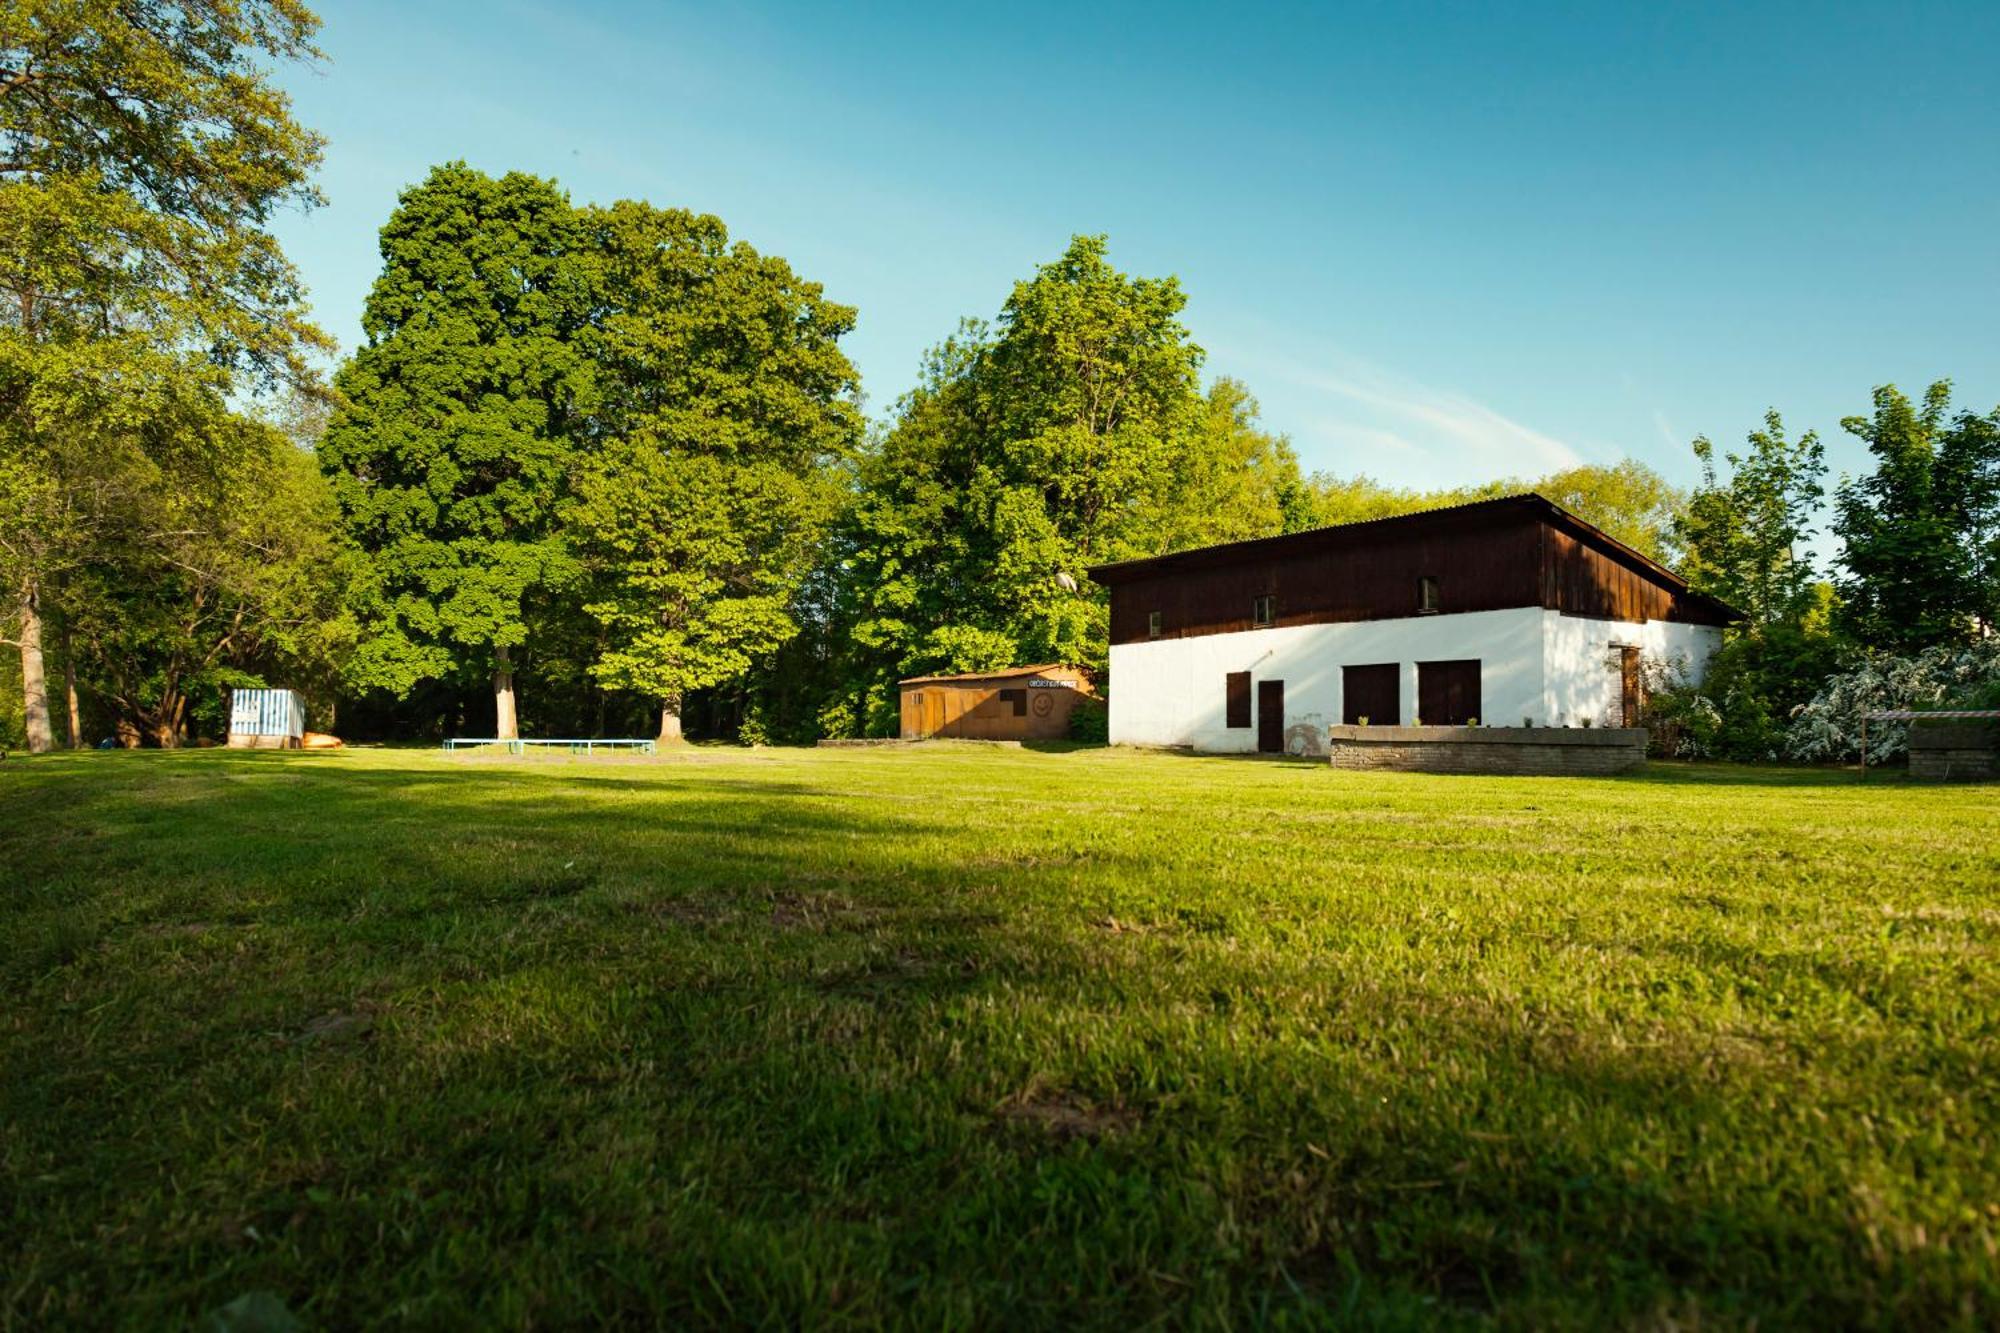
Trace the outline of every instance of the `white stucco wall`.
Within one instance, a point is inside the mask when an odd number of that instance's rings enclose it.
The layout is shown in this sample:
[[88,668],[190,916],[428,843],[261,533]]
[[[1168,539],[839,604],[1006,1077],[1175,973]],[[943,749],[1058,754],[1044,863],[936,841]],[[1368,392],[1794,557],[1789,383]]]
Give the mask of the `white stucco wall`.
[[1248,752],[1256,749],[1256,728],[1227,728],[1224,676],[1246,670],[1257,680],[1283,679],[1287,726],[1309,723],[1323,727],[1340,722],[1343,666],[1395,662],[1403,665],[1402,721],[1414,721],[1417,661],[1474,658],[1482,660],[1482,708],[1496,720],[1539,711],[1544,691],[1543,613],[1538,607],[1340,624],[1300,626],[1113,645],[1110,650],[1110,737],[1113,744],[1185,746],[1208,752]]
[[1217,753],[1255,751],[1257,727],[1238,728],[1226,727],[1225,675],[1250,671],[1254,705],[1256,680],[1284,680],[1286,725],[1332,726],[1342,719],[1342,667],[1395,661],[1402,666],[1402,722],[1415,722],[1418,661],[1475,658],[1481,660],[1481,720],[1490,724],[1579,725],[1586,714],[1598,725],[1613,717],[1619,701],[1619,676],[1613,644],[1637,644],[1648,658],[1685,656],[1695,678],[1720,639],[1719,629],[1658,622],[1641,624],[1579,619],[1535,608],[1270,629],[1113,645],[1110,650],[1110,738],[1113,744],[1180,746]]
[[1691,679],[1699,681],[1713,652],[1721,645],[1721,628],[1650,620],[1642,624],[1581,618],[1545,611],[1545,691],[1540,717],[1552,725],[1581,725],[1586,718],[1594,725],[1617,725],[1622,708],[1622,688],[1617,649],[1627,645],[1639,647],[1648,662],[1678,661]]

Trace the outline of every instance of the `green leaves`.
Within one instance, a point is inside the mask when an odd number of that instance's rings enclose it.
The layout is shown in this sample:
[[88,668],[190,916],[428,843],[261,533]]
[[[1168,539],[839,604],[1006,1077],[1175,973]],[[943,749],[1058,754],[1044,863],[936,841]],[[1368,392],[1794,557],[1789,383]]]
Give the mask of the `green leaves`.
[[594,263],[582,219],[554,183],[516,173],[494,180],[459,163],[441,167],[402,196],[381,237],[385,266],[371,293],[363,319],[371,340],[336,376],[345,404],[318,449],[347,525],[372,565],[369,642],[356,658],[353,683],[405,692],[421,679],[479,667],[499,648],[524,644],[537,603],[575,582],[576,568],[555,516],[569,486],[575,445],[593,401],[596,370],[581,340],[593,307]]
[[565,520],[590,573],[586,612],[606,631],[607,644],[592,672],[603,684],[660,698],[675,712],[686,692],[737,681],[797,633],[792,607],[816,561],[823,531],[838,502],[838,470],[851,458],[860,429],[856,374],[836,341],[853,326],[854,310],[825,301],[818,285],[800,280],[783,261],[729,240],[718,219],[622,201],[587,218],[602,269],[602,319],[591,341],[602,390],[596,430],[605,443],[582,464]]
[[585,617],[600,631],[591,673],[603,686],[667,700],[737,679],[796,632],[791,606],[834,505],[833,473],[851,455],[859,428],[855,371],[836,345],[855,317],[777,260],[730,241],[719,219],[630,202],[576,209],[553,183],[517,174],[495,180],[453,163],[405,194],[383,234],[384,269],[367,307],[370,342],[339,375],[349,404],[320,449],[351,529],[369,552],[377,588],[371,640],[357,656],[354,681],[405,692],[423,678],[472,672],[498,649],[532,643],[545,628],[575,642]]
[[1950,416],[1950,383],[1932,384],[1920,409],[1892,385],[1876,389],[1874,416],[1846,418],[1843,427],[1866,442],[1877,463],[1873,475],[1845,480],[1837,491],[1834,529],[1843,540],[1842,621],[1849,632],[1868,645],[1906,654],[1936,645],[1966,642],[2000,623],[2000,408],[1982,417],[1968,411]]
[[1818,577],[1806,547],[1823,494],[1824,452],[1815,432],[1788,442],[1781,416],[1773,409],[1765,416],[1765,429],[1747,434],[1748,451],[1725,455],[1731,472],[1727,481],[1719,480],[1712,443],[1701,437],[1692,446],[1703,467],[1703,480],[1674,522],[1675,537],[1683,549],[1682,572],[1692,586],[1744,612],[1753,631],[1796,620],[1810,604]]
[[1219,414],[1198,391],[1202,354],[1178,318],[1186,299],[1173,279],[1130,278],[1109,266],[1103,237],[1077,237],[1063,256],[1016,286],[993,325],[970,320],[927,358],[925,383],[900,403],[896,420],[859,469],[861,491],[841,534],[844,631],[854,644],[848,688],[881,700],[898,674],[985,669],[1027,661],[1103,662],[1107,619],[1100,595],[1080,583],[1088,564],[1181,545],[1277,531],[1283,520],[1276,504],[1231,503],[1235,490],[1250,491],[1236,458],[1268,453],[1275,470],[1297,476],[1288,449],[1264,436],[1245,448],[1255,405],[1234,389]]

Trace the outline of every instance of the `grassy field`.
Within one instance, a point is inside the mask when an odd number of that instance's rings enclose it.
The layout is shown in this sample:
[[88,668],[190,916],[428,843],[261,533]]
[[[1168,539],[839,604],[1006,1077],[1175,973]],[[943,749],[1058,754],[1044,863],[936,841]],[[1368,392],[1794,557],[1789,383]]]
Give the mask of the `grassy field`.
[[1601,782],[1343,774],[1299,763],[948,746],[900,751],[699,751],[657,760],[514,760],[412,752],[93,754],[0,764],[0,1325],[173,1327],[253,1291],[275,1292],[311,1327],[702,1322],[778,1326],[1282,1326],[1993,1327],[2000,1305],[2000,787],[1941,789],[1842,774],[1677,767]]

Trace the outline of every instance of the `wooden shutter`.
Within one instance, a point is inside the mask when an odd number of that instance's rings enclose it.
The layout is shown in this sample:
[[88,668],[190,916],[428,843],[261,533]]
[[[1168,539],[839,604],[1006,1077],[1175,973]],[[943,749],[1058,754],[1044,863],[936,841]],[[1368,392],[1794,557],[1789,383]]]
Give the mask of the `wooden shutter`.
[[1226,725],[1230,728],[1249,728],[1252,724],[1252,713],[1251,674],[1247,672],[1232,672],[1226,674]]
[[1397,663],[1344,666],[1343,671],[1343,724],[1356,726],[1365,716],[1371,725],[1400,725],[1400,698],[1401,666]]
[[1418,722],[1423,725],[1461,726],[1480,716],[1481,698],[1481,662],[1476,660],[1418,662]]

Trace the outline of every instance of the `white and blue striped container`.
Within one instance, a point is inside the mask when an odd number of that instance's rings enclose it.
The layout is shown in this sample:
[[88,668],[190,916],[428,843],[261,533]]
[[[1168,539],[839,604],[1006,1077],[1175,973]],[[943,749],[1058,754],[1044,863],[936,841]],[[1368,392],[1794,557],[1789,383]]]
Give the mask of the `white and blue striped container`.
[[231,746],[283,747],[300,743],[304,730],[304,712],[296,693],[287,689],[259,689],[238,688],[231,690],[229,740]]

